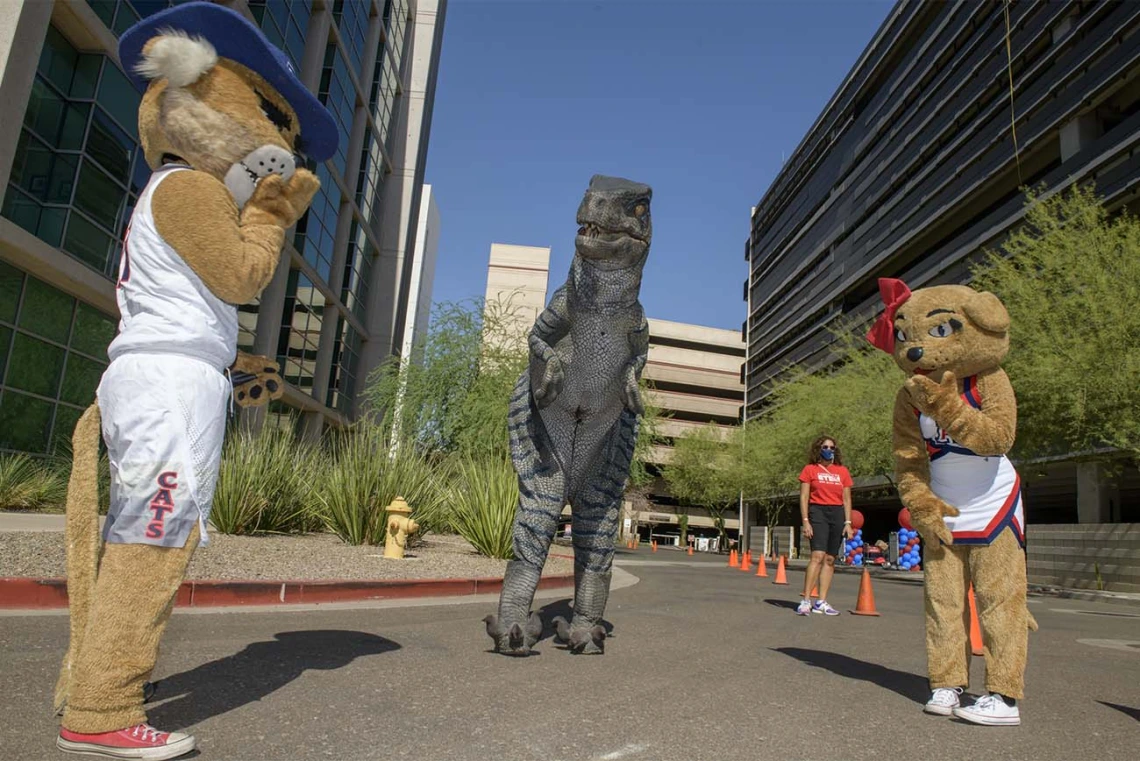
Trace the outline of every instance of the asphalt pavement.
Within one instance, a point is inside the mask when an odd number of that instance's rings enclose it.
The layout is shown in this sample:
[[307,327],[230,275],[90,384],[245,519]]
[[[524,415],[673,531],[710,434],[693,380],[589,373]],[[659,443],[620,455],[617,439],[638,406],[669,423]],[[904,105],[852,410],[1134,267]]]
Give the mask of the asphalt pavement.
[[[725,567],[720,559],[644,549],[619,552],[620,587],[611,593],[606,619],[614,628],[604,656],[572,656],[547,636],[530,658],[494,655],[480,619],[495,608],[489,597],[457,603],[350,605],[261,611],[175,612],[165,638],[149,720],[161,729],[190,731],[199,738],[197,757],[205,761],[271,759],[366,759],[599,761],[773,759],[1034,759],[1135,759],[1140,745],[1140,610],[1096,602],[1034,597],[1030,605],[1042,629],[1030,635],[1030,661],[1020,727],[980,727],[922,714],[926,690],[921,585],[882,579],[873,586],[879,617],[852,616],[860,577],[837,574],[830,602],[845,613],[839,617],[793,615],[803,574],[793,570],[788,587]],[[66,615],[0,615],[0,679],[6,695],[0,721],[0,760],[64,759],[53,747],[57,721],[50,711],[50,695],[67,637]],[[555,590],[535,602],[545,619],[568,612],[567,593]],[[972,693],[982,692],[983,662],[973,662]]]

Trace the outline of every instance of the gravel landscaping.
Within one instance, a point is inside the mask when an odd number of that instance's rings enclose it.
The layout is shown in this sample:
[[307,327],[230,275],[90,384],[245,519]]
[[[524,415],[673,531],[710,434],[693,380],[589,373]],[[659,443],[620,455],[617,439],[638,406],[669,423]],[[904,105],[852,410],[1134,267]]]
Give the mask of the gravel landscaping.
[[[278,536],[230,536],[212,532],[210,545],[198,549],[191,562],[187,580],[304,580],[349,579],[355,580],[502,577],[507,562],[479,556],[460,536],[430,535],[399,560],[382,558],[383,546],[350,546],[334,536],[325,534]],[[63,533],[53,531],[0,533],[0,577],[62,577],[67,574]],[[543,574],[573,574],[572,559],[550,556]],[[572,551],[565,547],[552,546],[551,553],[569,555]]]

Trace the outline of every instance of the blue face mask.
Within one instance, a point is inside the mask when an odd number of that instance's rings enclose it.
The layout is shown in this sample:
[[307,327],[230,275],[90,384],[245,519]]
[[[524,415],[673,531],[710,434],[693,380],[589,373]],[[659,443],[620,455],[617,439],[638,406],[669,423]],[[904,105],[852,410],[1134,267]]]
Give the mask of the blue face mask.
[[820,451],[821,456],[824,460],[829,461],[833,460],[834,456],[834,450],[829,450],[825,449]]

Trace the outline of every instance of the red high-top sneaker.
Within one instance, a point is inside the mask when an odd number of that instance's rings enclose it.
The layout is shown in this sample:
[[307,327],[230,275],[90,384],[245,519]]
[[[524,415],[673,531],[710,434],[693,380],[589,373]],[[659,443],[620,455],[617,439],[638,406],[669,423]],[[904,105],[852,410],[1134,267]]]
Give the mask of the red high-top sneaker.
[[144,723],[132,727],[107,733],[85,734],[73,732],[61,727],[57,743],[59,749],[68,752],[103,756],[121,759],[142,759],[146,761],[162,761],[182,756],[195,748],[195,737],[186,734],[162,732]]

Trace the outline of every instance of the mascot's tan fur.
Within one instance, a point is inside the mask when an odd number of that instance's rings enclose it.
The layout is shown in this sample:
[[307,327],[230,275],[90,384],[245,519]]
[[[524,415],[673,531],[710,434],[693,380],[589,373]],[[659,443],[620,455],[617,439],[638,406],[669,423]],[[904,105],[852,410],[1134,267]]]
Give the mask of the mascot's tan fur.
[[[1007,526],[988,544],[956,544],[944,518],[959,516],[957,507],[944,501],[931,489],[931,456],[918,421],[919,414],[927,414],[952,441],[980,457],[1004,456],[1013,446],[1016,430],[1016,400],[1010,381],[999,365],[1009,350],[1009,315],[996,295],[957,285],[934,286],[900,296],[890,326],[894,332],[893,357],[909,377],[897,394],[893,416],[893,446],[900,497],[910,512],[912,523],[925,540],[925,591],[928,667],[931,688],[968,687],[970,655],[968,589],[973,584],[985,646],[986,690],[1016,699],[1022,698],[1027,654],[1027,630],[1037,626],[1027,609],[1025,556],[1015,529]],[[964,380],[971,379],[971,396],[980,398],[980,408],[966,402]]]
[[[151,205],[158,232],[217,298],[232,305],[255,299],[270,281],[278,265],[286,231],[303,215],[320,184],[313,174],[298,167],[287,182],[275,174],[260,180],[242,209],[222,180],[233,165],[259,146],[272,145],[291,153],[298,135],[298,120],[289,105],[264,79],[242,65],[216,55],[207,43],[173,33],[153,37],[144,48],[144,73],[152,80],[139,109],[140,138],[151,169],[173,159],[192,169],[176,172],[158,186]],[[80,419],[74,434],[75,457],[67,500],[68,586],[71,609],[71,640],[56,687],[55,708],[66,706],[62,726],[76,733],[107,733],[144,722],[143,687],[156,662],[158,646],[185,571],[199,539],[196,527],[182,549],[130,543],[99,546],[97,470],[100,415],[94,405]],[[284,392],[274,361],[241,353],[232,369],[246,374],[244,382],[235,380],[234,395],[239,405],[264,405]]]

